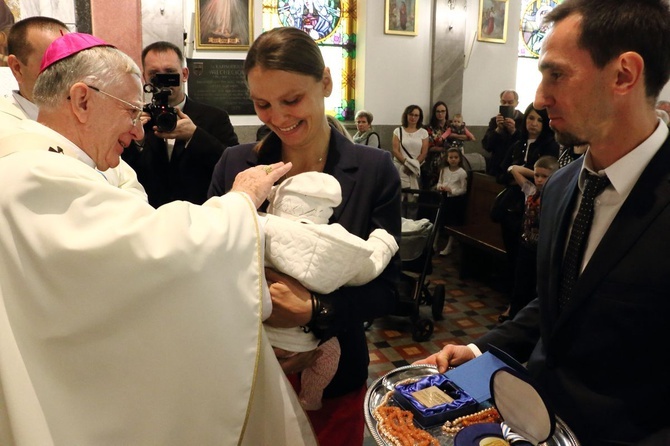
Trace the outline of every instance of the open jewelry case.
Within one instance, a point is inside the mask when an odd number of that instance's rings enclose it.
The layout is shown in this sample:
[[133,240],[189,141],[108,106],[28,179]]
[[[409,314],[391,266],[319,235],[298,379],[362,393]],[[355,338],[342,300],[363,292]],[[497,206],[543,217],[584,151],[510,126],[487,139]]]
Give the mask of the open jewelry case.
[[[527,440],[524,444],[548,446],[579,446],[579,442],[564,422],[553,414],[531,382],[523,367],[500,350],[492,350],[441,375],[434,366],[410,365],[395,369],[375,381],[367,391],[364,407],[368,430],[380,446],[413,444],[397,426],[409,418],[413,425],[409,429],[419,433],[424,444],[448,446],[460,446],[479,445],[484,439],[497,438],[501,443],[490,442],[485,444],[510,444],[504,441],[500,420],[514,432]],[[397,419],[390,421],[384,418],[392,413]],[[446,394],[445,401],[441,400],[440,392]],[[391,425],[396,426],[391,433],[387,427]]]

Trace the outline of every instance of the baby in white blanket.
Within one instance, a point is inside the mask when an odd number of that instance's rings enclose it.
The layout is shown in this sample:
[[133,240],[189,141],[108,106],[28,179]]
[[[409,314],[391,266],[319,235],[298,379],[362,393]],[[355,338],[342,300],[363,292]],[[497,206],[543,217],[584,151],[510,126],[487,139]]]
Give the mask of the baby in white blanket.
[[[382,272],[398,249],[395,239],[385,230],[375,229],[367,241],[351,234],[339,224],[327,224],[335,208],[341,201],[341,190],[339,182],[330,175],[318,172],[306,172],[287,179],[275,187],[270,194],[265,226],[265,265],[294,278],[309,290],[322,294],[328,294],[343,286],[356,286],[365,284],[375,278]],[[316,410],[320,408],[323,391],[334,375],[337,368],[340,352],[338,338],[332,338],[319,346],[319,340],[312,333],[304,333],[300,327],[290,328],[275,328],[266,324],[265,328],[272,346],[279,350],[283,357],[317,348],[323,351],[314,366],[302,372],[300,400],[305,410]]]

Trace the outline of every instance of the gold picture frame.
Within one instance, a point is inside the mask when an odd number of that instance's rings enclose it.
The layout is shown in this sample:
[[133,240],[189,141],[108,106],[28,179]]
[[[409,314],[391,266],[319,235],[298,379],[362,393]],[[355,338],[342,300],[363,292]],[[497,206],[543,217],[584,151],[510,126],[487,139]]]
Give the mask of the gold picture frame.
[[419,0],[385,0],[385,28],[384,30],[385,34],[392,34],[410,36],[414,36],[418,35],[417,18],[418,20],[418,6]]
[[196,0],[196,33],[195,39],[196,49],[205,50],[248,50],[253,39],[253,17],[252,0]]
[[477,37],[478,41],[498,43],[505,43],[507,39],[508,25],[509,0],[480,0],[480,4]]

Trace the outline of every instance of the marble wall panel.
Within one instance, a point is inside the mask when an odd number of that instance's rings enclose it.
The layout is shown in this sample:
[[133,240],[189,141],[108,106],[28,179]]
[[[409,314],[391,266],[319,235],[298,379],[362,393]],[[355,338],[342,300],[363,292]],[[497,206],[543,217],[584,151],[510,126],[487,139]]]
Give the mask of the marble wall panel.
[[141,42],[141,0],[116,0],[112,1],[104,0],[91,0],[91,7],[92,29],[93,34],[112,44],[129,55],[139,64],[142,46]]
[[184,49],[184,8],[182,0],[143,0],[141,9],[142,19],[142,48],[156,41],[168,41],[180,48]]
[[35,16],[46,16],[56,18],[69,25],[75,26],[75,6],[73,0],[20,0],[20,18],[25,18]]
[[[463,90],[465,31],[465,23],[464,18],[466,0],[435,0],[433,23],[433,48],[431,72],[431,105],[440,100],[444,101],[448,107],[450,116],[462,112]],[[426,120],[430,119],[430,110],[425,110]]]

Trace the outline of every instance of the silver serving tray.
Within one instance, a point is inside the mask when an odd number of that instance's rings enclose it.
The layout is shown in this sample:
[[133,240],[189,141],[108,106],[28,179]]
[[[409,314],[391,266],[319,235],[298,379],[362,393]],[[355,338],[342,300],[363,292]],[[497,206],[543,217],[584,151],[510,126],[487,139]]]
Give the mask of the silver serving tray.
[[[373,415],[374,410],[381,404],[388,392],[394,390],[396,383],[411,378],[420,378],[438,373],[437,367],[426,365],[409,365],[394,369],[383,376],[374,381],[367,391],[364,403],[366,424],[369,431],[379,446],[393,446],[385,441],[377,429],[377,422]],[[540,446],[581,446],[573,433],[560,418],[556,417],[557,422],[553,436],[546,442],[540,444]],[[442,446],[453,446],[453,435],[449,435],[442,431],[441,424],[426,430],[437,439]],[[389,404],[394,404],[392,398]]]

